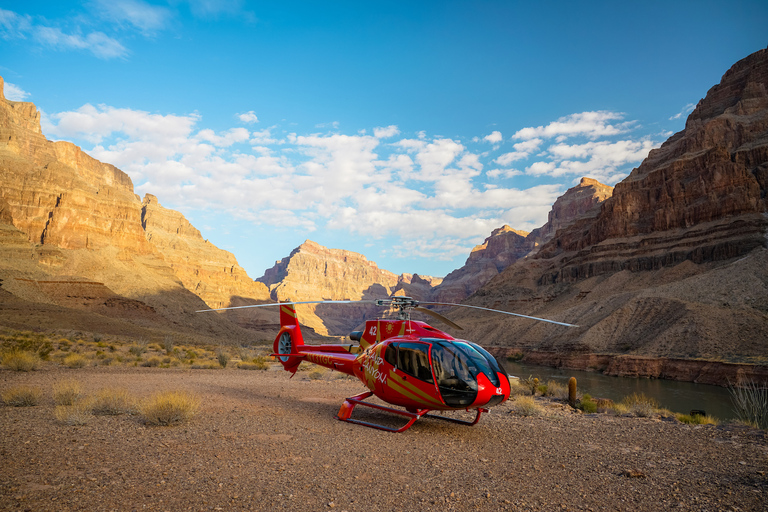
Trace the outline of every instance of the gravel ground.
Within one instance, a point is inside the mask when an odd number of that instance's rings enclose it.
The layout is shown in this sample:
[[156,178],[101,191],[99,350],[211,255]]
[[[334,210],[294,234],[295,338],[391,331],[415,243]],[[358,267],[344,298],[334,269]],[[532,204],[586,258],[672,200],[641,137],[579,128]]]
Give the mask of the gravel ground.
[[[579,414],[560,404],[541,399],[543,414],[535,417],[515,416],[509,403],[495,408],[472,428],[424,418],[404,434],[393,434],[338,421],[334,417],[344,397],[364,391],[363,384],[328,373],[320,380],[310,380],[304,371],[292,379],[283,371],[201,370],[108,367],[73,370],[51,368],[25,374],[0,369],[0,391],[16,385],[39,386],[45,393],[41,404],[34,407],[0,406],[0,507],[4,510],[288,510],[303,511],[478,510],[709,510],[768,510],[768,437],[765,432],[738,426],[689,426],[666,420]],[[64,426],[53,417],[52,386],[58,381],[75,378],[89,394],[107,387],[123,387],[140,400],[159,390],[187,390],[201,398],[200,412],[186,425],[153,428],[142,423],[140,416],[97,416],[84,426]]]

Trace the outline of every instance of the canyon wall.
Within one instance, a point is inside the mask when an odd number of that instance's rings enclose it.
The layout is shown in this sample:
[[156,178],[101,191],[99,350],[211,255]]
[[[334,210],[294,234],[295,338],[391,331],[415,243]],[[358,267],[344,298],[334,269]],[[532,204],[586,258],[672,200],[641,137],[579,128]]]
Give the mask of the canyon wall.
[[531,257],[512,264],[473,295],[467,303],[560,320],[580,325],[574,328],[455,311],[451,318],[469,326],[469,335],[478,341],[502,347],[516,347],[533,360],[536,354],[605,354],[674,359],[697,359],[764,364],[768,348],[768,280],[766,184],[768,164],[768,50],[761,50],[735,64],[698,104],[683,129],[651,153],[599,206],[599,211],[562,228]]

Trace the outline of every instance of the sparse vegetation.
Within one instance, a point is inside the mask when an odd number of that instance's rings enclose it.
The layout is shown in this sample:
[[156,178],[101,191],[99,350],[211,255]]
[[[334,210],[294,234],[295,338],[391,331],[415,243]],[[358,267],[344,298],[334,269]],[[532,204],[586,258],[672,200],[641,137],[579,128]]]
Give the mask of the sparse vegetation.
[[541,414],[541,409],[536,402],[533,396],[525,396],[521,395],[516,397],[512,404],[512,409],[514,413],[524,416],[536,416]]
[[56,405],[63,406],[71,406],[77,403],[83,396],[81,384],[74,380],[65,380],[54,385],[53,390],[54,401]]
[[135,401],[126,390],[119,388],[105,388],[98,392],[90,401],[90,409],[93,414],[100,415],[110,415],[131,414],[136,410]]
[[73,369],[82,368],[88,365],[89,361],[88,358],[80,354],[73,353],[63,358],[63,364],[69,368]]
[[41,388],[25,386],[15,386],[0,393],[0,397],[6,405],[17,407],[34,406],[38,404],[42,396]]
[[222,349],[219,349],[216,355],[218,362],[222,368],[226,368],[226,367],[230,360],[231,356],[226,352]]
[[36,353],[17,349],[13,349],[3,355],[2,360],[4,366],[11,370],[27,372],[37,369],[39,362],[39,358]]
[[54,411],[54,416],[58,421],[67,425],[77,426],[78,425],[84,425],[90,421],[93,417],[89,404],[83,401],[68,405],[57,405]]
[[768,386],[765,385],[761,386],[751,380],[750,381],[741,383],[736,386],[729,386],[729,390],[732,402],[738,419],[746,424],[765,430],[768,429]]
[[140,339],[128,349],[129,353],[137,357],[139,357],[147,351],[148,347],[148,340],[144,339]]
[[654,399],[647,396],[641,393],[634,393],[626,397],[621,401],[627,408],[629,413],[639,417],[650,417],[658,410],[659,406],[658,402]]
[[586,413],[596,413],[598,408],[597,403],[589,394],[584,394],[581,400],[580,400],[578,408]]
[[153,425],[163,426],[167,426],[184,423],[188,421],[195,415],[199,408],[199,400],[195,397],[183,391],[170,391],[157,394],[142,404],[140,411],[146,423]]
[[679,413],[674,415],[677,420],[683,423],[697,425],[716,425],[720,422],[717,419],[708,415],[692,414],[681,414]]

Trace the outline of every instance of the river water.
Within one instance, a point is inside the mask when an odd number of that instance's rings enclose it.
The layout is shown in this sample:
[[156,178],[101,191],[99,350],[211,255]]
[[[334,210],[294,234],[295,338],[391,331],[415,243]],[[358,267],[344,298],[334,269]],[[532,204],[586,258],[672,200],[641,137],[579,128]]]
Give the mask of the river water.
[[608,376],[600,373],[530,365],[503,360],[503,365],[510,375],[518,376],[522,381],[530,376],[536,377],[545,384],[550,379],[566,385],[571,376],[576,378],[578,390],[583,393],[588,393],[594,397],[607,398],[617,402],[626,396],[636,393],[641,393],[658,401],[661,407],[675,412],[689,414],[691,410],[703,410],[709,415],[721,420],[729,420],[735,417],[728,389],[718,386],[660,379],[634,378]]

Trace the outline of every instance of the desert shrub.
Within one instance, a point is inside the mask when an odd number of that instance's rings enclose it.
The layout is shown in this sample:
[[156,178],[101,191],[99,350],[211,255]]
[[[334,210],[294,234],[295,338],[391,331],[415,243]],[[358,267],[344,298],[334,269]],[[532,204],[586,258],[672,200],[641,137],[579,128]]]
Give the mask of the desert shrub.
[[15,386],[0,393],[0,397],[6,405],[18,407],[29,406],[34,406],[38,404],[42,396],[42,392],[40,388],[24,386]]
[[[92,335],[94,343],[97,343],[97,345],[101,343],[103,338],[101,334],[95,333]],[[103,345],[98,345],[101,346]]]
[[148,346],[149,351],[150,350],[159,352],[163,350],[163,349],[160,345],[156,343],[153,343]]
[[626,397],[622,401],[622,403],[627,406],[629,413],[639,417],[649,417],[654,414],[659,407],[658,401],[641,393],[634,393]]
[[15,349],[5,353],[2,358],[3,365],[11,370],[28,372],[37,369],[39,362],[39,358],[36,353]]
[[129,347],[128,352],[132,355],[139,357],[147,351],[148,347],[148,341],[145,339],[140,339],[133,345]]
[[216,356],[219,363],[222,368],[226,368],[226,367],[230,360],[230,355],[222,349],[218,350]]
[[86,367],[89,361],[88,358],[84,356],[79,354],[73,353],[64,358],[63,364],[69,368],[74,369]]
[[165,336],[163,342],[163,348],[165,351],[167,356],[173,353],[174,344],[174,340],[172,336]]
[[201,363],[197,364],[191,364],[190,368],[193,369],[220,369],[221,367],[220,365],[212,363]]
[[78,402],[83,395],[82,391],[82,387],[80,383],[74,380],[66,380],[56,383],[53,387],[53,391],[54,401],[56,405],[65,406],[71,406]]
[[597,412],[598,407],[596,401],[592,399],[592,397],[588,394],[584,394],[582,398],[579,403],[578,408],[586,413],[593,413]]
[[545,396],[549,396],[557,399],[564,400],[568,400],[568,390],[567,386],[563,384],[553,380],[549,380],[546,385],[546,392]]
[[512,411],[517,414],[524,416],[536,416],[541,413],[541,409],[535,400],[533,396],[521,395],[516,397],[512,405]]
[[532,376],[530,376],[524,381],[521,382],[526,385],[530,391],[531,396],[535,396],[537,390],[539,385],[539,379]]
[[513,397],[529,393],[529,388],[523,383],[521,383],[519,379],[510,379],[510,396]]
[[524,355],[522,352],[517,352],[513,354],[510,354],[507,358],[507,360],[511,362],[515,362],[519,361],[523,359]]
[[682,423],[696,425],[716,425],[719,423],[717,419],[713,417],[706,415],[694,414],[692,415],[682,414],[679,413],[674,415],[676,419]]
[[99,391],[90,401],[90,409],[93,414],[100,415],[110,415],[131,414],[136,410],[135,401],[126,390],[118,388],[106,388]]
[[156,367],[160,366],[162,360],[158,357],[151,357],[146,361],[142,362],[141,366],[144,367]]
[[183,423],[188,421],[195,415],[199,408],[199,400],[195,397],[183,391],[171,391],[158,393],[143,403],[140,409],[140,412],[146,423],[153,425],[166,426]]
[[734,410],[739,420],[749,425],[762,429],[768,429],[768,386],[764,385],[761,386],[751,380],[736,386],[729,386],[729,391]]
[[323,370],[319,369],[315,369],[311,371],[307,375],[310,380],[318,380],[322,379],[325,373]]
[[70,405],[57,405],[54,410],[54,417],[60,422],[65,424],[74,426],[79,425],[85,425],[93,416],[89,403],[81,401]]

